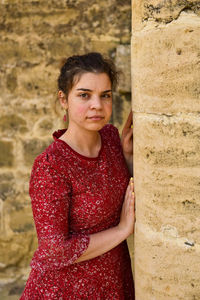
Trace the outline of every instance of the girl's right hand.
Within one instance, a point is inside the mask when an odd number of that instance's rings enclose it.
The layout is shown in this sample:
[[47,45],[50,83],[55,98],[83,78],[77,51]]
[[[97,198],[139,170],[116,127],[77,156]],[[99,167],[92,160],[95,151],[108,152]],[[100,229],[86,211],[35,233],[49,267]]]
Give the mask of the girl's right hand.
[[119,230],[123,231],[124,234],[126,239],[130,234],[132,234],[134,230],[135,216],[135,204],[134,191],[134,187],[133,178],[131,178],[125,194],[124,202],[122,208],[120,219],[120,221],[118,225]]

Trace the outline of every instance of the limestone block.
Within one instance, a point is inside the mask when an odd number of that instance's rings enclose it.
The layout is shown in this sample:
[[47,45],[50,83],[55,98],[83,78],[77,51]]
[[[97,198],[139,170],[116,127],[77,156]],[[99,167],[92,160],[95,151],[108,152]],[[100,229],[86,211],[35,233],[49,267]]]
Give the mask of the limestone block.
[[42,136],[47,135],[49,136],[52,130],[53,124],[53,120],[49,117],[46,117],[39,119],[38,123],[37,121],[34,127],[34,132],[37,133],[38,136]]
[[173,0],[169,1],[155,0],[132,0],[132,22],[133,30],[139,30],[143,28],[147,25],[147,21],[155,20],[158,23],[162,23],[166,24],[178,18],[181,12],[190,10],[194,12],[200,16],[199,0]]
[[10,266],[24,266],[24,262],[30,262],[31,255],[33,255],[33,248],[35,251],[35,241],[33,237],[34,233],[30,231],[23,233],[19,234],[15,234],[9,237],[9,238],[2,235],[0,237],[0,245],[1,243],[0,252],[0,273],[4,270],[8,268]]
[[34,226],[32,212],[30,205],[28,207],[27,205],[16,210],[17,209],[12,209],[12,207],[10,207],[11,211],[10,212],[10,224],[9,224],[12,231],[18,233],[28,232],[32,230],[33,230]]
[[134,113],[134,157],[138,158],[134,162],[134,168],[136,191],[138,199],[138,207],[137,220],[154,230],[158,231],[164,224],[169,224],[177,228],[178,236],[185,236],[195,241],[200,244],[200,222],[199,218],[200,208],[200,167],[199,169],[200,162],[199,139],[200,121],[198,116],[181,114],[178,116],[169,117],[149,114]]
[[25,162],[27,165],[32,166],[33,162],[37,155],[38,155],[43,152],[48,145],[49,145],[51,141],[52,143],[52,139],[44,140],[38,139],[34,138],[36,139],[28,139],[23,142],[23,147]]
[[26,122],[21,116],[13,114],[8,114],[0,117],[0,127],[1,135],[6,136],[6,137],[16,135],[16,132],[19,131],[20,133],[24,133],[27,132]]
[[46,66],[42,64],[38,65],[34,67],[28,68],[25,73],[23,69],[18,72],[18,88],[15,93],[15,94],[19,96],[21,95],[22,98],[39,97],[43,97],[48,95],[52,95],[52,99],[53,99],[53,95],[56,95],[57,85],[58,68],[56,72],[55,71],[51,66]]
[[13,182],[2,181],[1,183],[0,181],[0,197],[2,200],[6,200],[9,197],[15,193],[15,191],[13,187]]
[[1,140],[0,143],[0,167],[10,167],[12,166],[14,161],[13,150],[13,145],[11,141],[7,141]]
[[0,173],[0,182],[6,181],[10,181],[14,179],[13,173],[11,172],[4,172]]
[[25,285],[25,284],[24,280],[17,279],[13,277],[11,280],[10,278],[6,280],[0,280],[0,283],[2,287],[0,292],[1,298],[1,299],[6,300],[19,300],[20,297],[24,289]]
[[[2,172],[0,175],[0,197],[1,201],[7,201],[8,198],[11,198],[16,197],[15,183],[13,174],[10,172]],[[1,218],[2,218],[2,214],[0,217]],[[1,208],[0,210],[1,211]],[[1,212],[0,213],[1,215]]]
[[114,95],[113,104],[112,122],[119,130],[120,134],[121,134],[125,121],[128,117],[129,114],[131,110],[131,95],[130,93],[126,93],[121,95],[120,96],[116,94]]
[[135,260],[136,286],[136,300],[196,299],[191,295],[199,295],[199,275],[200,229],[200,171],[199,138],[200,122],[198,114],[181,114],[174,116],[169,116],[153,114],[134,113],[134,168],[136,203]]
[[115,62],[117,69],[121,71],[122,73],[120,77],[120,80],[117,88],[119,92],[124,93],[130,93],[131,91],[131,71],[130,64],[131,66],[130,55],[130,45],[119,45],[116,50],[116,57]]
[[8,74],[7,79],[7,88],[12,92],[14,92],[17,86],[17,70],[15,68]]
[[199,112],[200,78],[200,66],[199,62],[200,44],[200,18],[193,14],[183,12],[178,19],[165,26],[160,26],[156,28],[154,22],[152,25],[149,21],[149,28],[142,31],[133,33],[132,46],[132,50],[133,102],[133,111],[173,114],[179,112]]
[[0,46],[1,44],[0,51],[0,62],[2,66],[9,61],[10,63],[11,64],[15,66],[16,62],[16,57],[15,57],[19,47],[19,43],[18,42],[14,40],[9,38],[10,37],[5,37],[1,36],[0,39]]
[[198,295],[200,295],[199,274],[200,254],[200,249],[199,244],[189,245],[187,239],[170,236],[166,236],[160,231],[152,231],[149,227],[145,227],[137,217],[135,235],[135,255],[137,259],[135,259],[135,268],[137,271],[137,275],[135,279],[136,291],[136,299],[139,300],[186,300],[198,299]]

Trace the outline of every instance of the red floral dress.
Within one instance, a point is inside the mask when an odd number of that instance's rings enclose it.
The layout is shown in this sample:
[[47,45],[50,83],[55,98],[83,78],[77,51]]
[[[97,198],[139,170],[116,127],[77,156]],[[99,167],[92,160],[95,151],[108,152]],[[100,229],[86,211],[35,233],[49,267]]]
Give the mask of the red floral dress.
[[35,160],[32,171],[30,182],[30,194],[34,219],[38,237],[38,248],[35,252],[31,264],[32,269],[20,300],[34,300],[89,299],[94,300],[101,299],[134,299],[134,288],[129,254],[126,240],[106,253],[92,259],[77,263],[74,263],[88,247],[90,235],[110,228],[118,224],[125,192],[130,177],[123,154],[118,131],[113,125],[107,124],[100,130],[102,145],[98,157],[90,158],[81,155],[75,151],[66,143],[58,138],[64,133],[66,129],[60,130],[53,134],[54,142],[41,154]]

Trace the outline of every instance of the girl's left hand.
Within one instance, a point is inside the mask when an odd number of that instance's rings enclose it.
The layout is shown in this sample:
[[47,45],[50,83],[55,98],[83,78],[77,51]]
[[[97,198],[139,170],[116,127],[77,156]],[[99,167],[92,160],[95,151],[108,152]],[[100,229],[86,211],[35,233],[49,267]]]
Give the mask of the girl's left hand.
[[133,136],[132,119],[132,110],[129,114],[129,115],[122,131],[121,141],[124,155],[126,157],[132,158],[133,156]]

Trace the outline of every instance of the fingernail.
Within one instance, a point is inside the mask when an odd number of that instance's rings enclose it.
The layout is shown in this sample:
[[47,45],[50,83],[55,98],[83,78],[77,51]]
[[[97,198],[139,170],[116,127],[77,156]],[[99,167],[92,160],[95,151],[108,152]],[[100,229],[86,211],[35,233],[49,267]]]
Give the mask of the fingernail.
[[132,178],[131,176],[130,181],[133,181],[133,177]]
[[136,193],[132,192],[132,196],[136,195],[134,194]]
[[131,128],[133,128],[133,125],[131,125]]
[[131,181],[130,185],[133,190],[134,183],[132,182]]

